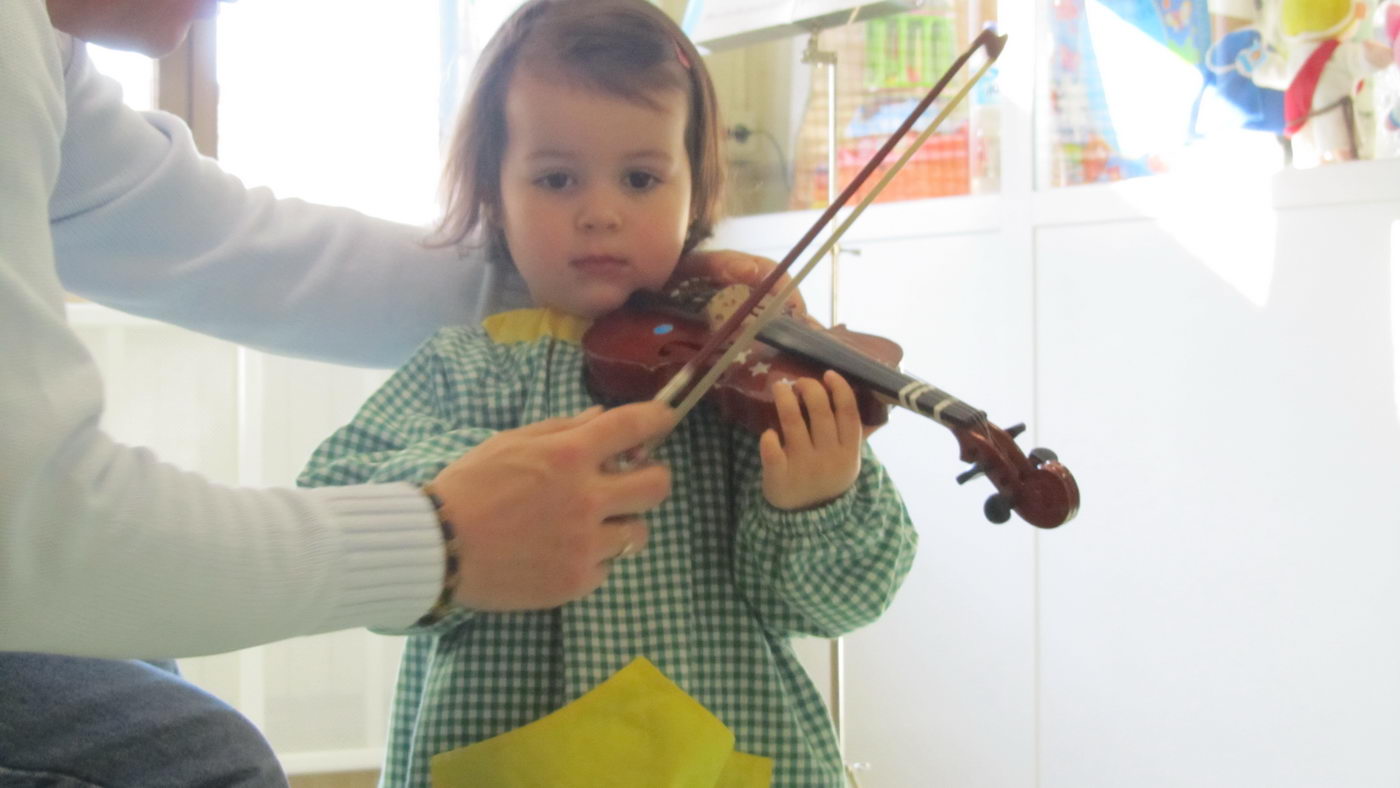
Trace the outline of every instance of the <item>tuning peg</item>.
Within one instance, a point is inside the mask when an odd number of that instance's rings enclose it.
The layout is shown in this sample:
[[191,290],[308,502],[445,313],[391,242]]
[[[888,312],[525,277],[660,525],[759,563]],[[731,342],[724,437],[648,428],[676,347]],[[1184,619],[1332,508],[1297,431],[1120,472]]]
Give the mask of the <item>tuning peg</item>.
[[970,469],[960,474],[956,478],[956,482],[960,485],[979,477],[983,475],[985,471],[980,465],[973,465]]
[[984,505],[984,514],[989,521],[995,524],[1003,524],[1009,520],[1012,510],[1011,498],[999,492],[989,496]]
[[1018,423],[1006,428],[1005,431],[1010,437],[1014,439],[1027,429],[1025,423]]
[[1037,467],[1047,462],[1052,462],[1058,460],[1057,454],[1050,449],[1041,447],[1032,450],[1029,454],[1029,458],[1033,465]]

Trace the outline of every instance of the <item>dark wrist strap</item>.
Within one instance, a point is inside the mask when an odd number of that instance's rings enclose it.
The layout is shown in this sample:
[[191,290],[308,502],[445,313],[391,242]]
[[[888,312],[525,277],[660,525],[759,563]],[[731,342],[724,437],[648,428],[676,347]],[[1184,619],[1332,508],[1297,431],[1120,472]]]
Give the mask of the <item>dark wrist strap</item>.
[[442,591],[430,611],[416,622],[416,626],[427,626],[435,623],[448,615],[454,607],[453,596],[459,577],[459,562],[455,537],[455,530],[443,511],[443,502],[432,490],[430,486],[424,486],[422,491],[432,504],[441,530],[445,554],[445,569]]

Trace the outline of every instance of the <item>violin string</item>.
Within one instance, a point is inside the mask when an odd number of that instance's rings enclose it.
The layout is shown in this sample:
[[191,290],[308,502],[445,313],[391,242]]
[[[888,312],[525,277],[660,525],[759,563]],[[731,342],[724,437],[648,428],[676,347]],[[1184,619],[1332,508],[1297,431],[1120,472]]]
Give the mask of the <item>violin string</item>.
[[[677,418],[683,418],[697,403],[734,359],[751,345],[759,331],[778,315],[802,281],[820,262],[860,215],[878,196],[885,187],[955,108],[995,61],[995,57],[989,57],[972,78],[959,90],[938,115],[905,150],[899,158],[806,263],[772,298],[768,299],[757,314],[744,323],[739,335],[686,393],[684,399],[676,406]],[[676,394],[669,383],[656,398],[668,400]]]

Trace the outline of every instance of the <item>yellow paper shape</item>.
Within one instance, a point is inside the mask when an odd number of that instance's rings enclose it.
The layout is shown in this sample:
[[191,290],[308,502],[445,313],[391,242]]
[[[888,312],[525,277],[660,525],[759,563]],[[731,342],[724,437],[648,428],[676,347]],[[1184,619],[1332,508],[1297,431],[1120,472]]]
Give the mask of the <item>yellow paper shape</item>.
[[715,788],[765,788],[771,784],[773,763],[771,758],[736,751],[732,751],[725,763],[719,779],[715,784]]
[[644,658],[640,656],[598,686],[566,706],[534,722],[492,738],[433,756],[429,764],[433,788],[462,788],[475,785],[502,788],[765,788],[771,784],[772,759],[734,751],[734,735],[724,724]]

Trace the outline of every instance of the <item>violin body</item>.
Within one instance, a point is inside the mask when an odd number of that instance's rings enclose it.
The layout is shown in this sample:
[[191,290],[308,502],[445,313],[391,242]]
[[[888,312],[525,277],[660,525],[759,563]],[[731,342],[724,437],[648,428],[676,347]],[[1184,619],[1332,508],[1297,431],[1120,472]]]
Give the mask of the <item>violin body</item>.
[[[594,322],[583,338],[590,389],[602,399],[634,401],[652,398],[703,347],[711,332],[704,318],[657,307],[628,306]],[[761,341],[739,356],[705,397],[718,407],[721,417],[759,435],[769,428],[778,429],[777,413],[772,394],[772,384],[808,377],[819,380],[827,367],[781,351]],[[895,365],[903,354],[898,345],[883,338],[838,327],[826,331],[832,338]],[[862,421],[867,427],[886,424],[891,404],[852,380]]]

